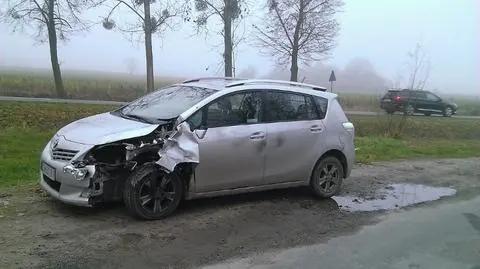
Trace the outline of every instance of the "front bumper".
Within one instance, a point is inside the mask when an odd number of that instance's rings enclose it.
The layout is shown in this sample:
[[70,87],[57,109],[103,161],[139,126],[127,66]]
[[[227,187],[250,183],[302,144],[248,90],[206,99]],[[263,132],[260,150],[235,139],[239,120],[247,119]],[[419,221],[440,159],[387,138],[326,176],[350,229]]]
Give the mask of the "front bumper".
[[[86,175],[82,180],[78,180],[70,173],[64,172],[64,167],[70,164],[70,162],[54,160],[51,154],[50,145],[50,141],[42,152],[40,160],[40,187],[50,196],[62,202],[73,205],[87,207],[92,207],[90,197],[91,187],[91,179],[96,169],[92,166],[86,168],[88,171]],[[63,141],[58,145],[71,149],[73,148],[79,151],[78,155],[76,157],[89,150],[92,146]],[[54,169],[50,178],[42,169],[42,164],[44,163]]]

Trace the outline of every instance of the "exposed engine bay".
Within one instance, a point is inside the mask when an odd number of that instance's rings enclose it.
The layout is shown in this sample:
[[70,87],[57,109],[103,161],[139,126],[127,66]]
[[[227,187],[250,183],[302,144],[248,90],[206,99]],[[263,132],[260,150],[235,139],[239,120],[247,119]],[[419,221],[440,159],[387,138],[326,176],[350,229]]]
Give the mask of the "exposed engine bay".
[[[89,204],[94,205],[98,203],[112,201],[117,201],[122,199],[125,182],[129,176],[137,167],[150,163],[156,163],[167,173],[175,172],[182,178],[188,181],[192,178],[194,166],[198,161],[198,145],[193,134],[190,130],[188,123],[184,122],[174,127],[174,121],[171,121],[166,124],[160,126],[148,135],[118,141],[96,146],[87,152],[83,157],[71,162],[71,166],[65,166],[64,171],[74,174],[85,170],[90,181],[88,193],[86,193],[90,200]],[[191,182],[186,182],[185,186],[187,189],[185,193],[187,193]]]

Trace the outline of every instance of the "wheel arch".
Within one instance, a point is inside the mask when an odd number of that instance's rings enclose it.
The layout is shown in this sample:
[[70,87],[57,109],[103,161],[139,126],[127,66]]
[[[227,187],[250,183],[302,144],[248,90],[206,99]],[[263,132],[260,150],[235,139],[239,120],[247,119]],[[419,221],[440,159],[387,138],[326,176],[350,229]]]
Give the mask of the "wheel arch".
[[327,157],[334,157],[338,159],[342,165],[344,172],[343,178],[346,178],[346,172],[348,168],[348,164],[347,159],[344,153],[341,151],[337,149],[330,149],[321,155],[315,163],[311,170],[309,181],[309,182],[312,180],[314,172],[315,172],[315,168],[318,164],[322,160]]

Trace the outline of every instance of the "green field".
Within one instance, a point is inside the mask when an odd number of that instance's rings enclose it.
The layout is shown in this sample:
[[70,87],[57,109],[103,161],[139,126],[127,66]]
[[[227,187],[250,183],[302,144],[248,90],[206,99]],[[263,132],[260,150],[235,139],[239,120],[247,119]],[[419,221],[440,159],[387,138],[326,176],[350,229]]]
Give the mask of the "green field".
[[[392,139],[391,130],[399,127],[401,116],[390,117],[356,116],[351,118],[356,127],[356,145],[359,149],[357,156],[358,162],[365,162],[412,158],[451,157],[461,157],[480,156],[480,120],[475,120],[435,117],[415,117],[408,119],[406,127],[396,137]],[[38,176],[39,157],[41,150],[58,128],[74,120],[93,114],[111,110],[115,106],[24,103],[8,102],[0,102],[0,172],[0,187],[22,185],[35,182]]]
[[[130,101],[144,94],[145,92],[145,82],[143,76],[131,76],[123,74],[119,74],[89,71],[81,73],[64,72],[63,81],[68,98],[75,99],[122,101]],[[4,70],[0,69],[0,95],[9,96],[32,97],[55,97],[54,92],[54,83],[48,70],[41,69],[37,71],[28,70],[20,71]],[[379,101],[380,95],[368,94],[339,93],[340,99],[344,108],[353,111],[379,111]],[[452,96],[447,98],[456,102],[459,106],[458,115],[480,116],[480,101],[479,97]],[[184,78],[161,77],[157,77],[155,83],[157,88],[177,82],[182,81]]]

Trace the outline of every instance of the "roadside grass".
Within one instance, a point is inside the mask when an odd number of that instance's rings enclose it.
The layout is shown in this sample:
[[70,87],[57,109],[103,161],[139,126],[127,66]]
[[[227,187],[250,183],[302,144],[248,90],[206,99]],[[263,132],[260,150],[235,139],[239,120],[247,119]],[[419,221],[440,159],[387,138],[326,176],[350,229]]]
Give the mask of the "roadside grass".
[[384,137],[357,137],[355,141],[358,150],[356,154],[357,163],[369,163],[377,161],[385,161],[405,159],[430,158],[457,158],[476,157],[480,156],[480,140],[458,140],[436,139],[425,140],[409,139],[402,140]]
[[[409,118],[407,124],[400,137],[396,139],[389,137],[386,133],[389,124],[398,124],[401,116],[386,117],[366,116],[351,116],[351,121],[355,124],[356,130],[357,161],[363,163],[401,159],[419,158],[468,157],[480,156],[480,120],[462,119],[435,117],[415,117]],[[51,104],[12,102],[0,102],[0,172],[0,187],[24,186],[36,182],[39,172],[39,158],[41,151],[46,143],[59,128],[72,121],[91,115],[112,110],[118,106],[87,105],[73,104]]]

